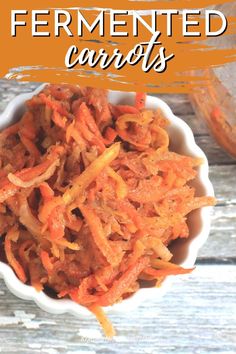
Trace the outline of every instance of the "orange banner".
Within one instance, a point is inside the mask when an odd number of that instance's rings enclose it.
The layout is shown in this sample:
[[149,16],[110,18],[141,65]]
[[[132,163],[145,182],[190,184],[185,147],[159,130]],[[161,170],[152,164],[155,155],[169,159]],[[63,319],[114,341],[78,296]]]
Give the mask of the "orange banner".
[[43,82],[65,82],[114,89],[133,91],[164,92],[185,92],[202,81],[202,77],[194,73],[198,70],[221,65],[236,60],[236,48],[219,48],[218,41],[222,36],[226,43],[228,36],[236,34],[236,19],[232,16],[227,17],[219,11],[206,9],[208,5],[231,2],[226,0],[176,1],[137,1],[121,0],[115,4],[115,9],[109,10],[110,1],[72,1],[60,0],[52,2],[48,0],[34,1],[20,1],[9,0],[5,5],[1,4],[0,52],[1,52],[0,76],[10,79]]

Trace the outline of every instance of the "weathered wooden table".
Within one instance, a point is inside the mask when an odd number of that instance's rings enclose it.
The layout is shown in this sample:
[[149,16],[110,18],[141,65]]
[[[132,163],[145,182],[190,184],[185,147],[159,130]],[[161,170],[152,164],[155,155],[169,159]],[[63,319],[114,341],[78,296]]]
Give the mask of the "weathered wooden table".
[[[211,233],[207,242],[200,252],[196,270],[190,275],[175,278],[172,288],[161,301],[154,300],[144,304],[134,311],[120,315],[109,316],[117,329],[117,336],[112,340],[105,339],[95,319],[75,318],[70,315],[55,316],[42,311],[34,303],[21,300],[12,295],[7,289],[2,280],[0,280],[0,353],[43,353],[52,354],[56,353],[111,354],[134,354],[138,353],[155,354],[159,353],[192,354],[218,353],[236,354],[236,162],[219,149],[201,122],[197,119],[186,95],[163,95],[162,97],[170,106],[176,115],[184,119],[191,127],[195,134],[197,142],[207,155],[210,163],[210,176],[215,188],[218,204],[215,208],[213,216]],[[0,80],[0,112],[4,109],[7,103],[17,94],[29,91],[36,87],[36,84],[18,83]]]

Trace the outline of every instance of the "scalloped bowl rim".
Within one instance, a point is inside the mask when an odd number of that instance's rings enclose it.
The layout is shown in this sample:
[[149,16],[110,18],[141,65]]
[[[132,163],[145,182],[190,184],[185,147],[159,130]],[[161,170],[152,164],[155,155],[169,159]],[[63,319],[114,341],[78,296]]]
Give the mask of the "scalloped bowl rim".
[[[32,286],[23,284],[16,276],[13,270],[6,264],[0,261],[0,275],[4,280],[6,285],[11,292],[18,297],[27,300],[32,300],[41,308],[46,311],[53,314],[62,314],[67,312],[77,316],[91,316],[91,313],[84,307],[68,299],[55,299],[51,298],[42,291],[38,293]],[[214,196],[214,190],[208,176],[209,171],[208,162],[205,154],[196,143],[191,129],[183,120],[175,116],[167,104],[159,98],[151,96],[147,96],[147,108],[154,109],[159,108],[163,112],[165,117],[170,121],[172,126],[181,132],[185,147],[192,156],[203,158],[203,164],[199,167],[198,174],[198,178],[205,191],[205,195]],[[141,288],[137,293],[117,304],[105,308],[105,312],[121,312],[128,311],[137,307],[142,302],[153,298],[157,299],[162,297],[165,292],[169,289],[172,281],[172,277],[168,277],[163,283],[160,288]],[[205,242],[208,237],[210,229],[210,216],[212,207],[205,207],[200,209],[200,213],[199,217],[202,225],[201,229],[194,239],[190,243],[188,247],[188,253],[181,265],[191,268],[194,264],[199,250]],[[34,95],[40,92],[45,85],[43,84],[33,91],[28,93],[20,94],[10,101],[6,108],[0,116],[0,131],[5,127],[11,124],[14,119],[14,116],[17,110],[24,105],[25,101],[29,99]],[[133,92],[109,91],[110,99],[117,102],[117,97],[120,97],[119,101],[126,100],[133,100],[135,93]]]

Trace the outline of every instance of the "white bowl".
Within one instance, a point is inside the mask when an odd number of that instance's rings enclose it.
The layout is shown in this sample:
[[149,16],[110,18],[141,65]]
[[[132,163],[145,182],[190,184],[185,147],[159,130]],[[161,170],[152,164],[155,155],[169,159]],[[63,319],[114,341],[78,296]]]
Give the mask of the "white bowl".
[[[196,196],[214,196],[213,187],[208,176],[208,164],[206,156],[201,149],[197,146],[192,132],[188,125],[182,120],[174,115],[168,105],[159,98],[148,96],[146,102],[146,107],[152,110],[161,109],[164,115],[171,123],[168,129],[171,143],[171,149],[176,152],[194,157],[199,157],[203,159],[203,164],[199,167],[197,176],[192,184],[196,189]],[[43,292],[38,292],[31,286],[23,284],[16,276],[12,269],[6,263],[0,262],[0,274],[4,279],[7,286],[12,293],[21,298],[34,301],[38,306],[44,310],[54,314],[60,314],[68,312],[74,315],[84,315],[88,316],[91,313],[85,308],[68,299],[52,299]],[[211,207],[204,207],[191,213],[188,218],[188,222],[190,229],[190,237],[187,239],[180,239],[174,242],[171,249],[174,255],[174,261],[186,267],[192,267],[196,260],[198,252],[208,237],[210,229],[210,219]],[[105,307],[106,311],[118,312],[130,310],[145,300],[162,297],[170,285],[170,276],[163,283],[161,288],[142,288],[131,297],[121,302],[110,307]],[[8,126],[19,119],[25,109],[25,101],[41,91],[44,85],[42,85],[33,92],[19,95],[10,102],[5,110],[0,116],[0,130]],[[114,104],[134,104],[135,93],[131,93],[115,91],[109,91],[109,100]]]

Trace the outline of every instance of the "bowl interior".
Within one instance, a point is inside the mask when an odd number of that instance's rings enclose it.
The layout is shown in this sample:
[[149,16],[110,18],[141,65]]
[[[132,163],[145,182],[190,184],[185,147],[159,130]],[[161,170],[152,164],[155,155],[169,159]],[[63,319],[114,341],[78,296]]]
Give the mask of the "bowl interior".
[[[173,115],[171,110],[161,99],[152,96],[148,96],[146,102],[146,108],[155,110],[160,108],[164,115],[171,123],[167,129],[170,139],[170,150],[185,155],[197,158],[202,158],[203,164],[198,169],[198,173],[195,179],[189,184],[194,187],[196,191],[195,195],[198,196],[213,195],[213,192],[210,187],[202,177],[203,174],[207,174],[207,180],[208,178],[208,163],[205,155],[201,149],[196,145],[192,131],[184,121]],[[196,259],[197,252],[190,254],[189,246],[196,238],[200,237],[204,227],[204,220],[199,209],[192,212],[188,215],[188,224],[190,232],[189,238],[185,239],[177,239],[170,245],[170,249],[173,254],[172,261],[178,264],[182,264],[192,267]],[[135,95],[132,93],[114,92],[110,92],[110,99],[113,104],[134,104],[134,99]]]
[[[209,195],[213,195],[213,189],[208,177],[208,166],[206,156],[196,144],[191,130],[185,122],[173,115],[172,111],[162,100],[148,95],[146,102],[146,108],[155,110],[160,109],[171,124],[168,128],[168,132],[170,137],[170,149],[178,153],[188,155],[194,157],[199,157],[203,159],[203,164],[199,167],[197,176],[191,185],[195,187],[197,196]],[[209,221],[210,208],[202,208],[206,210],[197,210],[191,213],[188,217],[188,223],[190,230],[190,237],[187,239],[181,239],[174,241],[170,247],[173,254],[174,254],[173,261],[179,264],[190,267],[193,266],[197,256],[197,252],[208,236],[210,224]],[[32,287],[20,284],[13,271],[7,265],[0,262],[0,273],[4,276],[7,285],[13,293],[20,297],[32,299],[42,308],[47,311],[54,313],[62,313],[67,311],[77,315],[84,314],[85,309],[69,300],[56,300],[50,299],[47,295],[36,292]],[[25,101],[29,99],[34,95],[41,91],[44,85],[41,85],[38,89],[31,93],[21,95],[12,100],[4,112],[0,117],[0,130],[1,130],[17,121],[25,110]],[[142,289],[131,297],[125,300],[120,304],[113,305],[112,310],[119,311],[123,311],[133,307],[144,298],[161,296],[165,287],[167,288],[167,281],[161,289]],[[114,104],[134,104],[135,94],[125,92],[109,91],[109,101]]]

